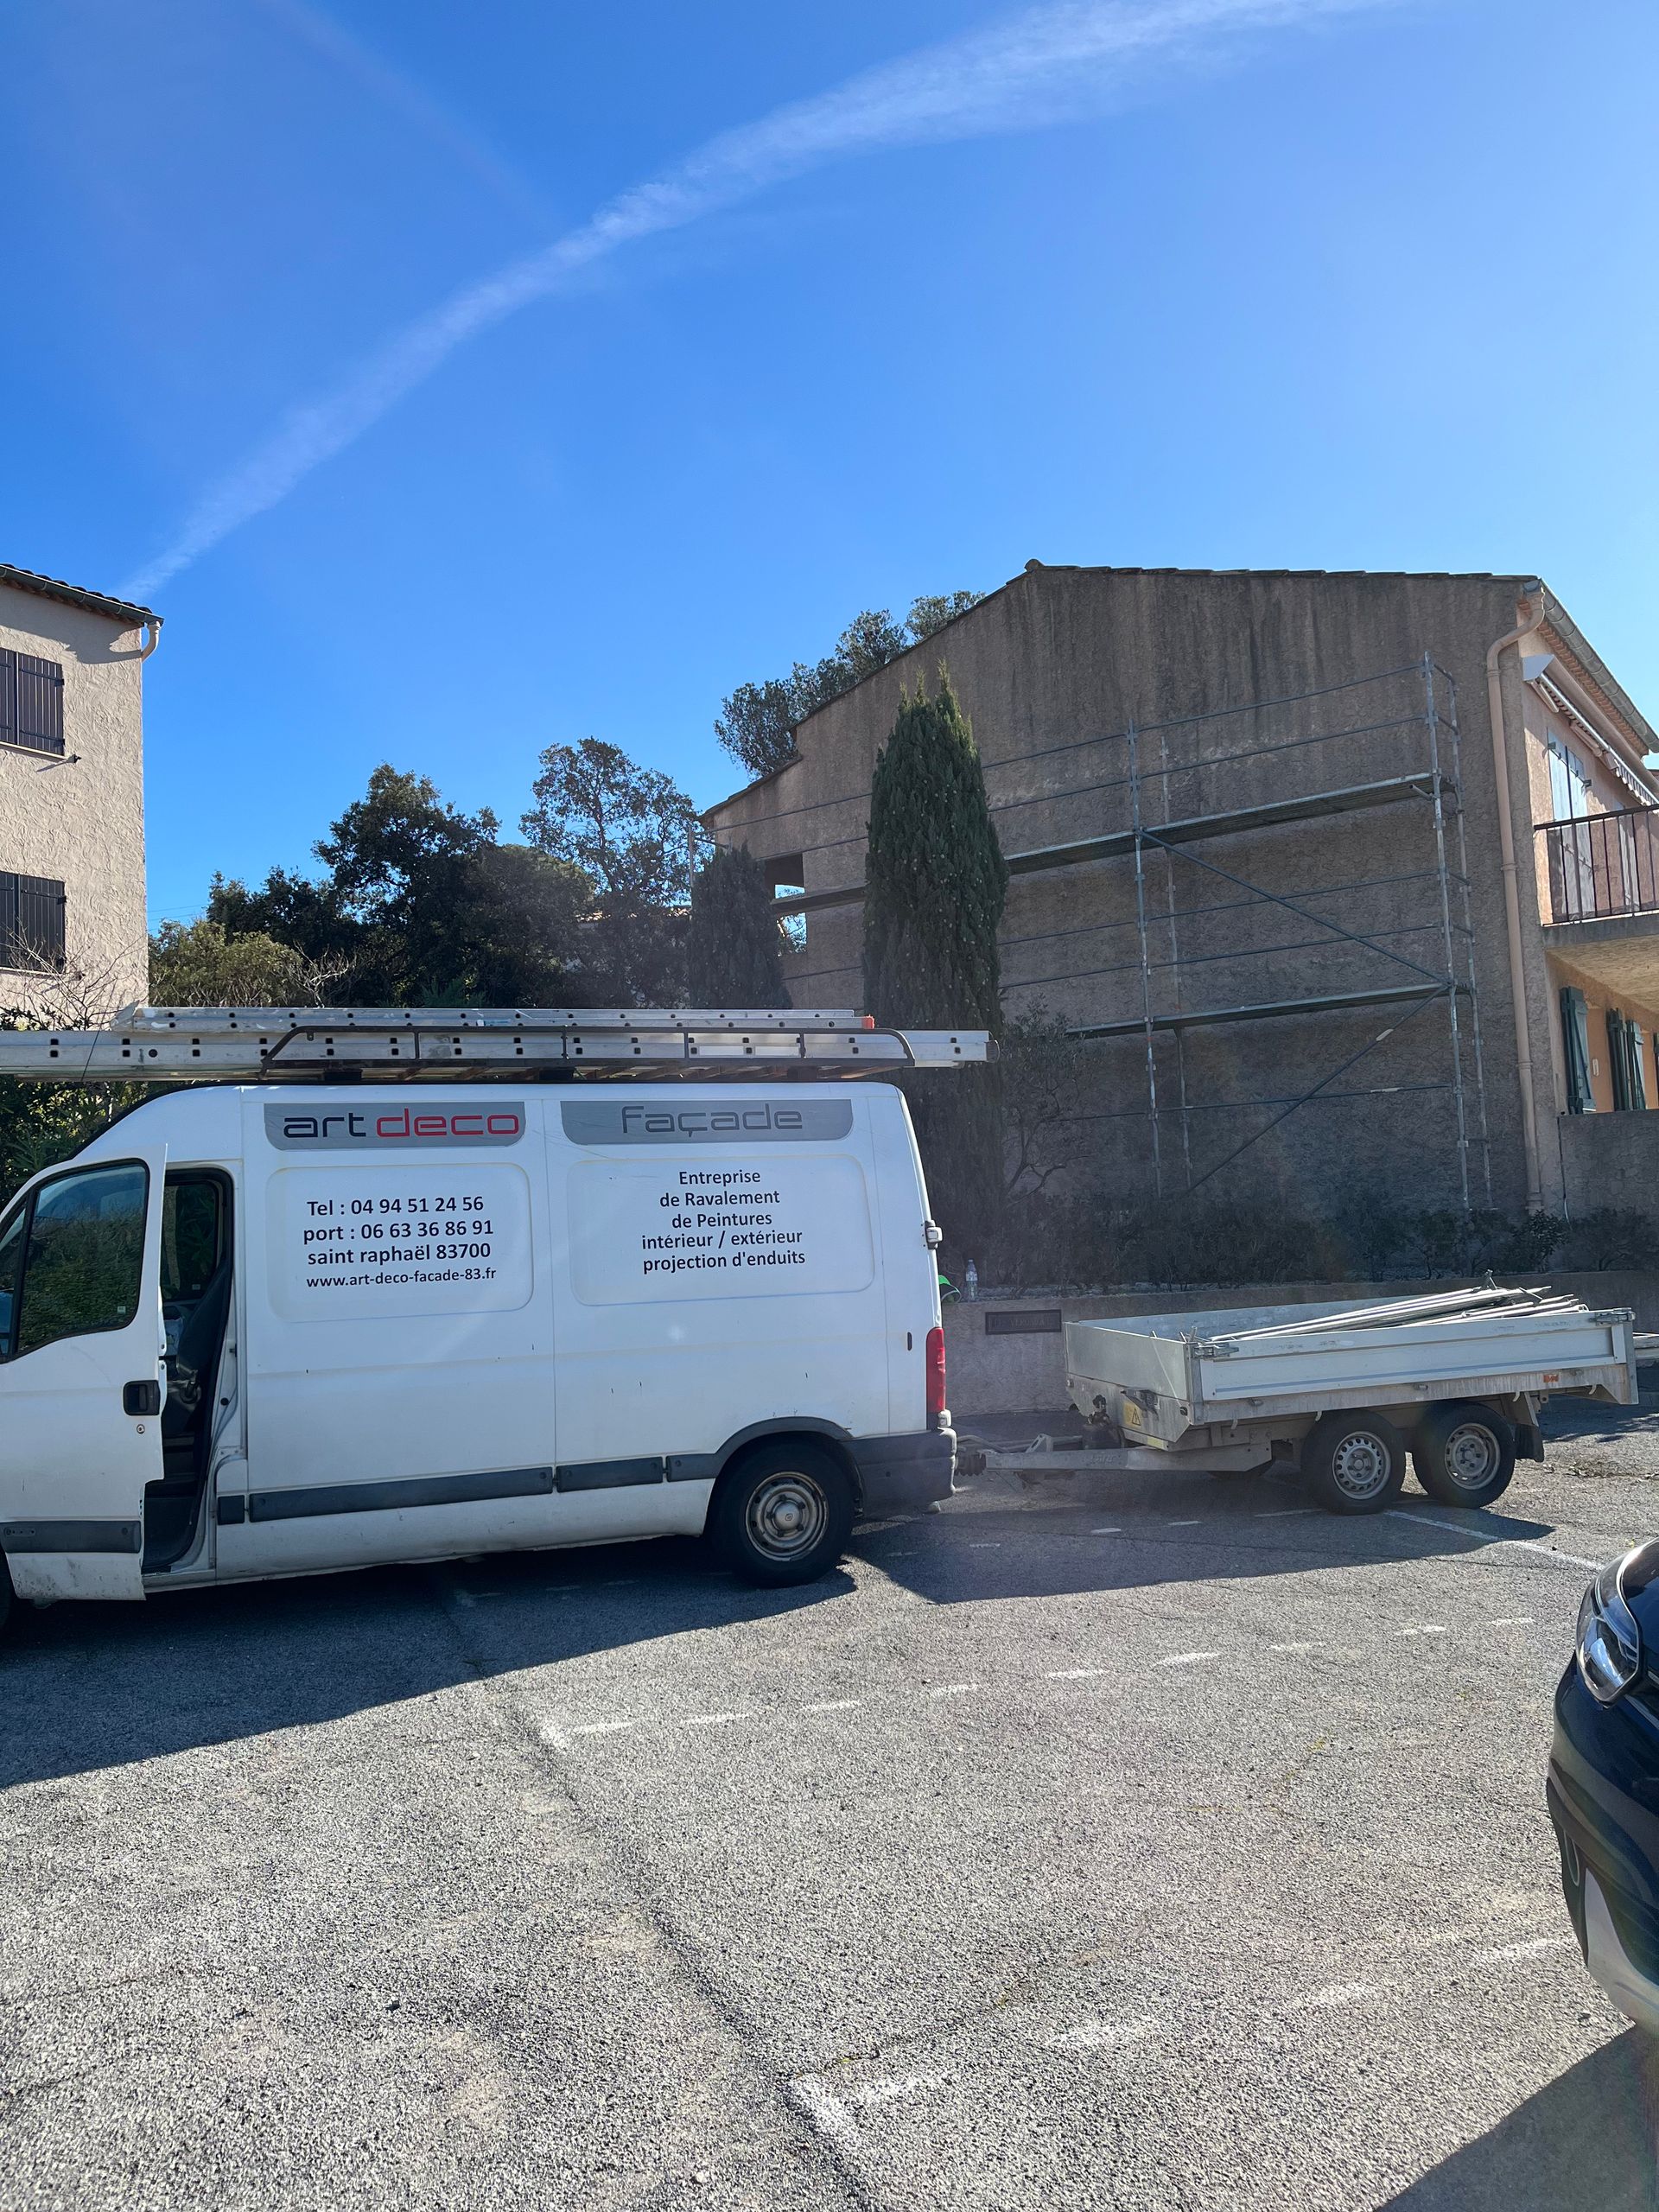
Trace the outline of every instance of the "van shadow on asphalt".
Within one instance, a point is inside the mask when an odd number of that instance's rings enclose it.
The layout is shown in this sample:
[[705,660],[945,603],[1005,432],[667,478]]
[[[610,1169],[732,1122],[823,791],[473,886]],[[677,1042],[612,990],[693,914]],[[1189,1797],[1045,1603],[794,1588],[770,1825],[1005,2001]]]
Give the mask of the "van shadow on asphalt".
[[704,1630],[765,1625],[854,1595],[862,1567],[940,1607],[1249,1579],[1466,1553],[1485,1535],[1538,1537],[1549,1524],[1495,1513],[1467,1516],[1471,1533],[1407,1519],[1276,1518],[1302,1503],[1295,1486],[1269,1478],[1160,1478],[1154,1500],[1144,1477],[1089,1478],[1086,1504],[1072,1490],[1046,1510],[1051,1485],[992,1477],[939,1514],[861,1524],[842,1569],[804,1588],[767,1592],[741,1583],[690,1539],[486,1557],[153,1595],[141,1605],[61,1604],[44,1611],[20,1605],[0,1654],[0,1787],[52,1779],[323,1722],[475,1680]]
[[1585,2058],[1527,2100],[1489,2133],[1459,2150],[1386,2204],[1382,2212],[1560,2212],[1567,2206],[1594,2207],[1594,2212],[1650,2212],[1656,2202],[1656,2163],[1659,2152],[1659,2055],[1632,2029]]
[[671,1538],[626,1545],[516,1554],[159,1594],[138,1605],[61,1603],[44,1611],[19,1605],[0,1649],[0,1789],[318,1724],[478,1680],[684,1633],[778,1619],[850,1596],[855,1583],[843,1568],[806,1587],[767,1592],[740,1582],[692,1540]]

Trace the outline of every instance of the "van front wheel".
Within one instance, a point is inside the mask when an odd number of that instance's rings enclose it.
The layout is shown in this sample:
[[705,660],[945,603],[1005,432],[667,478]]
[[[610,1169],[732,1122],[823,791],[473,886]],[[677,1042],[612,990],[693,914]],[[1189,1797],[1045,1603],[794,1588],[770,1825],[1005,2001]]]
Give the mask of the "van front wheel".
[[812,1581],[836,1564],[849,1537],[856,1508],[853,1484],[845,1469],[832,1454],[809,1442],[784,1439],[758,1446],[721,1478],[709,1531],[726,1560],[747,1580],[772,1587]]

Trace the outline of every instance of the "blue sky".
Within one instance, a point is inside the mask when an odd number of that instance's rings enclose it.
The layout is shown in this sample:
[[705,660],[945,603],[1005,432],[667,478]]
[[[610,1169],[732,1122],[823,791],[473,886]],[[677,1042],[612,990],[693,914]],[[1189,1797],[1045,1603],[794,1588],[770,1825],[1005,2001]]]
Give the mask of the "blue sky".
[[168,625],[146,693],[152,914],[198,912],[210,874],[293,865],[384,758],[516,824],[543,745],[598,734],[674,774],[704,804],[742,780],[709,728],[725,691],[823,652],[855,609],[1007,579],[1027,561],[1541,571],[1646,711],[1659,713],[1655,500],[1659,10],[1642,0],[1065,0],[1033,10],[922,0],[583,9],[521,0],[3,0],[10,166],[0,557],[105,590],[149,584]]

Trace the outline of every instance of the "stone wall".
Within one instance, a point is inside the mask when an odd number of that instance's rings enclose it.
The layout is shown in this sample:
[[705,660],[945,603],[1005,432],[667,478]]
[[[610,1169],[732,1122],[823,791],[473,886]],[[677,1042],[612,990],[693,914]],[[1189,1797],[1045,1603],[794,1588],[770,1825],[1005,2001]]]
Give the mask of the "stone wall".
[[1576,1217],[1600,1207],[1635,1210],[1659,1217],[1659,1110],[1559,1116],[1554,1126],[1570,1214]]

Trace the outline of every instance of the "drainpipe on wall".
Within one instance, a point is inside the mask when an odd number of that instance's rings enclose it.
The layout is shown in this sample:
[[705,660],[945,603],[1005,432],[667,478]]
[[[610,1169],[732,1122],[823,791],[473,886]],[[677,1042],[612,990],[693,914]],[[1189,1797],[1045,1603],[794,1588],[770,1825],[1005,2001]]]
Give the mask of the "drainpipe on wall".
[[1528,1211],[1541,1209],[1541,1183],[1527,1000],[1524,977],[1518,880],[1499,657],[1538,626],[1543,616],[1541,582],[1529,582],[1517,606],[1518,626],[1494,640],[1486,652],[1485,664],[1497,792],[1503,883],[1508,941],[1508,956],[1521,1096]]
[[148,642],[142,643],[137,658],[141,663],[148,658],[158,645],[163,619],[152,613],[147,625],[140,627],[148,631]]

